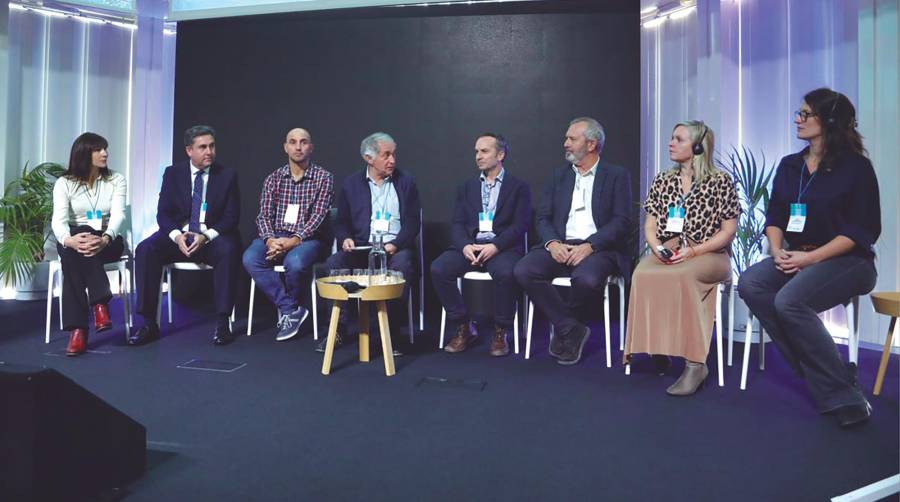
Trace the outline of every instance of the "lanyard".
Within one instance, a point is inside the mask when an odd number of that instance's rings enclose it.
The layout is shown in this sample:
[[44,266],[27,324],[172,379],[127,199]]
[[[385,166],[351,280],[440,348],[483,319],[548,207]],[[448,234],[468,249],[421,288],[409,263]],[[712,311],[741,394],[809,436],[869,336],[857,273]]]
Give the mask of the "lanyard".
[[801,169],[798,187],[798,192],[797,203],[800,203],[801,197],[807,190],[811,184],[816,175],[818,171],[813,173],[808,181],[804,187],[803,182],[803,174],[807,169],[805,162]]
[[82,187],[85,194],[87,200],[92,209],[93,213],[96,214],[96,209],[99,202],[100,192],[100,188],[99,184],[101,180],[98,178],[95,182],[95,195],[92,201],[91,197],[92,197],[86,183],[82,184]]
[[376,192],[375,196],[375,200],[373,202],[373,211],[376,205],[380,200],[381,204],[380,212],[382,215],[386,213],[386,208],[388,201],[388,193],[390,180],[385,179],[380,186],[374,183],[374,179],[372,182],[373,187]]
[[490,205],[491,193],[500,181],[497,177],[492,185],[487,184],[486,180],[482,180],[481,185],[481,192],[483,211],[488,212]]

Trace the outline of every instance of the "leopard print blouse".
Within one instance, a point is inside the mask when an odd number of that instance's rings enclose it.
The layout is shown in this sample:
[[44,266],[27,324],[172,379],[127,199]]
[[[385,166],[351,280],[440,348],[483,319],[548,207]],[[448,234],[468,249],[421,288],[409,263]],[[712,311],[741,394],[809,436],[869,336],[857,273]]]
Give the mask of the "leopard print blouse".
[[676,168],[658,173],[649,190],[648,195],[643,207],[649,215],[655,216],[657,220],[656,237],[663,243],[675,237],[680,237],[679,248],[686,244],[697,245],[706,241],[718,232],[723,221],[736,218],[742,213],[736,189],[732,177],[721,171],[717,171],[701,183],[695,185],[685,201],[685,219],[682,234],[666,232],[668,206],[680,205],[681,179]]

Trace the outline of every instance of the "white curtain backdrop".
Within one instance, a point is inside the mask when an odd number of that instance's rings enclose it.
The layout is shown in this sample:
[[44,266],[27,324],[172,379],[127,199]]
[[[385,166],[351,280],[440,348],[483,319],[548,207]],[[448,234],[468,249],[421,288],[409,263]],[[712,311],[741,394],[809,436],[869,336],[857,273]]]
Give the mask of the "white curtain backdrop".
[[[879,282],[875,290],[898,291],[897,154],[898,137],[897,30],[897,1],[877,0],[698,0],[696,7],[684,16],[641,29],[643,98],[642,113],[641,196],[645,195],[653,175],[669,166],[666,147],[673,124],[684,119],[703,119],[717,134],[717,149],[720,153],[732,146],[750,148],[757,154],[764,153],[768,163],[776,163],[783,156],[801,149],[805,144],[795,138],[792,112],[798,108],[805,92],[825,85],[845,93],[859,108],[860,126],[880,180],[884,231],[879,244]],[[861,339],[871,343],[883,343],[888,320],[873,313],[869,299],[861,299]],[[843,308],[837,308],[824,315],[834,336],[846,336]],[[654,4],[644,0],[642,8]]]
[[[171,162],[175,43],[174,26],[164,30],[165,0],[149,0],[140,4],[147,13],[140,13],[135,24],[110,23],[38,10],[26,10],[11,4],[9,26],[9,110],[7,155],[8,163],[18,167],[50,161],[66,165],[71,144],[77,136],[86,131],[98,133],[109,141],[110,168],[124,174],[128,180],[133,229],[137,241],[147,227],[153,225],[161,170]],[[6,169],[7,178],[17,170]],[[55,254],[55,247],[47,246],[50,253]]]

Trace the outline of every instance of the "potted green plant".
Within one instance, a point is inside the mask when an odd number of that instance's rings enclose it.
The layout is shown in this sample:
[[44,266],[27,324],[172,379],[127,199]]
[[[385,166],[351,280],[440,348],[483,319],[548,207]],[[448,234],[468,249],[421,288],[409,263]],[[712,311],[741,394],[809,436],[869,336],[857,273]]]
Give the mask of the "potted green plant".
[[45,256],[44,248],[50,236],[50,221],[52,213],[52,193],[55,180],[62,175],[65,170],[60,164],[44,162],[30,169],[26,163],[21,175],[7,184],[3,196],[0,200],[0,222],[3,226],[2,237],[0,241],[0,285],[6,287],[15,286],[20,288],[30,282],[34,276],[36,266],[44,260]]
[[733,176],[742,208],[742,213],[738,220],[737,232],[732,245],[732,258],[733,270],[738,277],[751,265],[759,260],[764,250],[766,213],[769,201],[769,185],[776,168],[775,164],[767,165],[764,152],[760,163],[753,152],[746,147],[742,147],[740,153],[733,145],[726,157],[716,159],[718,166]]
[[[742,209],[738,222],[737,231],[732,246],[732,266],[735,278],[739,278],[744,271],[762,258],[764,253],[766,213],[770,198],[769,186],[776,169],[776,164],[768,164],[764,153],[762,153],[760,162],[750,149],[742,146],[740,151],[733,145],[727,155],[716,159],[717,167],[733,175]],[[735,301],[735,320],[746,320],[746,307],[742,301]],[[746,326],[736,324],[735,329],[745,331]]]

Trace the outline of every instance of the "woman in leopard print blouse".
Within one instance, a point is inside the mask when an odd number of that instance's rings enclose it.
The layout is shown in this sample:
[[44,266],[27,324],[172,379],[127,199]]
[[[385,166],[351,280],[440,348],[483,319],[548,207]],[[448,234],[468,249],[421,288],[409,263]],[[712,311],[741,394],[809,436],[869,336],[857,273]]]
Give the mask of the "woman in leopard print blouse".
[[670,356],[685,358],[685,369],[681,376],[667,391],[670,395],[690,395],[696,391],[708,375],[706,361],[711,338],[715,304],[715,289],[718,283],[732,279],[729,250],[737,228],[737,218],[741,211],[734,184],[730,176],[712,166],[714,132],[701,122],[688,121],[675,125],[669,145],[669,157],[676,165],[656,176],[650,188],[644,207],[646,214],[644,234],[651,252],[643,258],[633,274],[627,323],[625,363],[629,364],[633,353],[647,353],[652,355],[657,370],[663,375],[670,364]]

